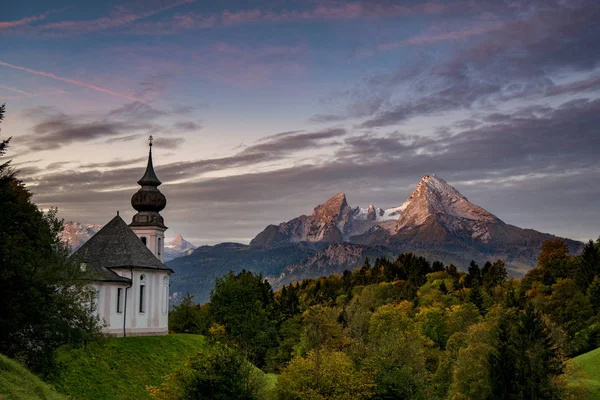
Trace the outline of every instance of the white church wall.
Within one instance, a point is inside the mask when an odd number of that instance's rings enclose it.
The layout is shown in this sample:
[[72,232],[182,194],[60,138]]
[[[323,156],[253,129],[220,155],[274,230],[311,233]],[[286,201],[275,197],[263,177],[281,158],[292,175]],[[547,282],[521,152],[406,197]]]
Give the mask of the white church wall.
[[[113,271],[121,276],[132,279],[132,285],[127,290],[127,303],[124,311],[126,315],[116,314],[120,321],[112,324],[116,311],[116,285],[112,291],[112,299],[109,306],[109,313],[106,314],[111,322],[106,332],[112,335],[123,336],[123,329],[122,320],[126,318],[126,336],[168,334],[168,298],[169,272],[159,270],[141,270],[117,269]],[[140,299],[143,290],[143,307],[140,309]]]

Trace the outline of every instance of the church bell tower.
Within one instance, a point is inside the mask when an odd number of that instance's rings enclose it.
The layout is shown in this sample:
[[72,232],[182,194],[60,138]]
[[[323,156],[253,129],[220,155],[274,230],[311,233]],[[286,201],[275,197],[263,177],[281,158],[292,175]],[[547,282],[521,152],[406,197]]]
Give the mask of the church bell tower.
[[137,183],[142,187],[131,197],[131,204],[137,212],[133,217],[132,223],[129,226],[143,242],[162,263],[164,260],[164,232],[168,229],[164,224],[164,218],[158,213],[166,207],[166,198],[157,187],[162,183],[155,174],[152,161],[152,145],[153,137],[149,136],[149,154],[147,167],[142,178]]

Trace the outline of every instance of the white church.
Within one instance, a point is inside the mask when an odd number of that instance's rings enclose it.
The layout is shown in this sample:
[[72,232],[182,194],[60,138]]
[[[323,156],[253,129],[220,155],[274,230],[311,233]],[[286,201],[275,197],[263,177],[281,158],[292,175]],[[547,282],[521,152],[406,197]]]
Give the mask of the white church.
[[104,324],[104,332],[112,336],[168,335],[169,289],[169,279],[173,271],[163,263],[164,247],[164,233],[167,228],[160,213],[166,206],[166,198],[158,188],[161,183],[154,171],[152,160],[152,135],[149,139],[150,148],[147,168],[142,178],[137,183],[142,187],[132,196],[131,203],[136,212],[131,224],[127,224],[118,214],[88,241],[72,256],[81,262],[82,267],[98,272],[93,285],[97,291],[96,311]]

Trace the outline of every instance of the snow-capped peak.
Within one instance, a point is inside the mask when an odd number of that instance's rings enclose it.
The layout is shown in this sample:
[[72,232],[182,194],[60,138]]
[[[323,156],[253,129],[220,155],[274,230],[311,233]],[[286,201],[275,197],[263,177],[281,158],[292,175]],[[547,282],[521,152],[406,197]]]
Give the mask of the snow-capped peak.
[[482,208],[471,203],[460,193],[442,179],[434,175],[425,175],[403,206],[404,209],[396,227],[399,230],[422,225],[429,219],[434,218],[452,231],[465,230],[472,232],[472,238],[484,241],[489,240],[490,236],[486,225],[491,222],[500,221],[497,217]]
[[193,245],[189,242],[183,238],[181,234],[178,234],[175,238],[166,243],[165,242],[165,247],[183,252],[187,252],[188,250],[192,250],[196,248],[197,247]]

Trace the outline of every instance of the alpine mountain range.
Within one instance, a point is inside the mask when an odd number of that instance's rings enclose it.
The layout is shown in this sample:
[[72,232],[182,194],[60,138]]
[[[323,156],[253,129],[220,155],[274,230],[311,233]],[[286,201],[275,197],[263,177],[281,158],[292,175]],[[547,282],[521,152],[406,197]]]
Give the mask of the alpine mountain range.
[[[479,262],[504,260],[511,275],[519,276],[535,266],[543,242],[556,236],[507,224],[496,216],[471,202],[437,175],[425,175],[407,200],[400,206],[387,209],[378,208],[371,204],[368,208],[350,207],[344,193],[336,194],[324,203],[314,208],[311,215],[303,215],[277,225],[269,225],[248,244],[226,243],[195,248],[180,235],[165,246],[167,265],[176,272],[171,278],[171,292],[176,303],[187,291],[199,302],[207,301],[216,278],[230,271],[238,272],[244,269],[261,274],[269,279],[274,288],[305,279],[328,275],[354,269],[363,264],[366,258],[386,257],[393,259],[401,253],[410,252],[465,269],[473,259]],[[100,227],[67,222],[63,236],[73,247],[82,245]],[[564,239],[572,253],[579,252],[584,244],[570,239]]]

